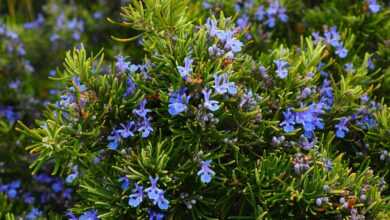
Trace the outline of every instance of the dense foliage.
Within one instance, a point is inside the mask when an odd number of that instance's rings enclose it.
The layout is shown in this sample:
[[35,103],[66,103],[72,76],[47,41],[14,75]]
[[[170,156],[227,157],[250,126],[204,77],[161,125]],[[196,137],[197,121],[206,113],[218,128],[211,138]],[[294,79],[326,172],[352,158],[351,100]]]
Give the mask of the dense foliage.
[[209,0],[202,1],[178,0],[144,0],[127,2],[103,1],[93,4],[46,0],[33,22],[21,23],[23,8],[8,9],[10,15],[0,23],[0,48],[5,56],[0,57],[1,87],[1,156],[3,162],[0,180],[0,218],[51,219],[345,219],[390,219],[389,189],[390,137],[390,110],[388,106],[390,85],[390,6],[378,0],[345,1]]

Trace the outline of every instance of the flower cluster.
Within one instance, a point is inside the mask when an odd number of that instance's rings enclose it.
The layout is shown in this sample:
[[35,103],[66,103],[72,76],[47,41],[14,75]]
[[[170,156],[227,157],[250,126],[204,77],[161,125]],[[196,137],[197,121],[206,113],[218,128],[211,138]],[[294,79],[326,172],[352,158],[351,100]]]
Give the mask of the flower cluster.
[[286,13],[286,9],[280,4],[279,0],[274,0],[272,1],[271,1],[267,9],[265,9],[264,5],[260,5],[257,10],[255,16],[256,14],[256,19],[259,21],[265,21],[265,24],[270,28],[274,28],[276,24],[277,20],[279,20],[284,23],[288,22],[288,17]]
[[[64,69],[58,68],[53,75],[62,92],[52,93],[57,103],[49,106],[37,124],[18,122],[16,127],[31,144],[27,149],[34,155],[35,162],[30,167],[37,173],[46,163],[54,167],[53,174],[62,174],[64,178],[42,176],[36,177],[51,192],[41,193],[31,190],[26,191],[16,182],[0,181],[6,183],[0,190],[11,203],[20,196],[28,202],[28,218],[46,217],[42,206],[56,198],[66,203],[61,210],[68,210],[66,216],[70,219],[156,219],[255,218],[277,219],[284,216],[291,216],[298,219],[313,218],[385,218],[390,217],[386,186],[389,156],[388,120],[390,112],[381,86],[387,84],[386,65],[388,51],[380,40],[386,39],[386,33],[372,34],[371,28],[382,25],[385,33],[388,21],[383,19],[388,11],[379,1],[361,1],[349,9],[334,10],[334,1],[310,3],[299,0],[293,3],[285,1],[257,1],[216,0],[204,2],[203,6],[210,10],[201,10],[197,1],[162,0],[157,3],[130,1],[122,9],[121,18],[111,17],[110,22],[114,25],[120,23],[126,34],[133,35],[123,39],[115,35],[113,43],[120,41],[122,46],[108,45],[104,52],[89,56],[87,52],[90,48],[79,47],[66,54]],[[54,8],[57,35],[90,41],[83,35],[88,33],[91,21],[78,13],[63,12]],[[47,13],[24,26],[38,30],[54,20]],[[335,25],[322,33],[313,33],[314,41],[308,32],[330,24]],[[6,111],[0,115],[14,121],[17,117]],[[360,10],[371,11],[370,16],[353,14]],[[101,19],[103,10],[92,14],[95,20]],[[18,88],[18,81],[13,79],[9,87]],[[38,203],[46,193],[46,203]],[[353,31],[358,26],[362,29],[358,34]],[[285,24],[276,28],[278,21]],[[332,17],[329,11],[339,13]],[[370,44],[361,39],[371,39]],[[69,195],[74,191],[78,196]]]
[[145,197],[144,192],[148,195],[146,196],[151,200],[153,204],[158,206],[161,210],[165,210],[169,208],[169,201],[165,198],[163,189],[158,188],[157,183],[159,178],[158,176],[154,178],[150,176],[149,178],[151,186],[147,188],[144,191],[143,186],[139,186],[138,184],[135,184],[135,188],[132,191],[133,193],[129,195],[129,197],[128,204],[132,207],[138,207],[142,202],[144,198]]
[[342,59],[347,57],[348,53],[348,51],[344,46],[343,42],[341,41],[341,37],[337,30],[337,27],[333,26],[328,30],[324,32],[323,37],[322,35],[321,37],[319,32],[313,32],[312,34],[315,43],[324,42],[329,45],[333,47],[335,50],[335,54]]
[[211,18],[208,18],[206,23],[207,31],[208,29],[208,34],[214,44],[210,47],[208,49],[210,55],[215,56],[225,56],[230,59],[233,59],[235,54],[241,51],[243,45],[244,44],[235,37],[236,31],[233,29],[222,30],[218,28],[218,23],[215,19]]

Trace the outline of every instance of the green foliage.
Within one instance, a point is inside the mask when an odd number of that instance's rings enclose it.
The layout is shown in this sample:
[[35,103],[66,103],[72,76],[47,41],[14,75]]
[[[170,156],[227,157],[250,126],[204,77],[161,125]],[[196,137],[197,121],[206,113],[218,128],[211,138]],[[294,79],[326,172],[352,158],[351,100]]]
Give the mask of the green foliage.
[[[389,190],[385,182],[389,182],[390,144],[390,110],[386,93],[390,86],[389,48],[387,40],[390,36],[390,10],[380,3],[381,11],[374,13],[366,1],[279,1],[275,24],[270,25],[270,14],[260,19],[259,6],[276,7],[272,1],[242,1],[136,0],[116,12],[122,18],[108,17],[111,26],[99,26],[89,14],[89,5],[85,3],[79,12],[67,7],[62,10],[67,21],[85,16],[86,34],[81,36],[85,44],[66,52],[61,43],[52,52],[48,43],[39,41],[42,32],[27,31],[24,36],[33,51],[41,48],[59,55],[50,61],[51,53],[32,53],[31,58],[44,72],[56,66],[63,53],[65,60],[43,92],[55,84],[59,94],[51,96],[44,94],[50,101],[42,116],[19,120],[15,128],[20,134],[10,140],[22,140],[34,160],[29,165],[34,176],[43,171],[66,178],[65,186],[74,188],[76,195],[69,206],[75,215],[84,217],[95,210],[101,219],[152,219],[161,214],[168,219],[390,219]],[[0,194],[0,218],[13,219],[27,215],[24,204],[10,200],[6,194]],[[19,57],[14,54],[0,61],[8,75],[17,71],[9,68],[14,61],[17,67]],[[43,218],[60,219],[57,211],[65,212],[64,207],[57,209],[46,208]],[[94,40],[90,35],[109,32],[115,42],[98,43],[101,36]],[[0,130],[6,134],[13,131],[14,124],[0,119]],[[75,36],[71,29],[62,29],[58,32],[67,39]],[[55,16],[48,18],[45,28],[51,27],[59,20]],[[158,187],[158,199],[152,197],[148,187]],[[139,186],[143,187],[139,203],[130,202],[135,197],[140,198]],[[49,15],[52,9],[49,3],[44,11]],[[13,160],[20,161],[20,152]],[[346,54],[342,56],[340,49],[346,49]],[[158,178],[158,182],[153,186],[153,178]],[[203,175],[209,169],[208,179]],[[41,105],[32,109],[44,109]],[[37,80],[30,74],[28,79]],[[7,47],[0,43],[2,50]],[[32,93],[22,93],[28,97]]]

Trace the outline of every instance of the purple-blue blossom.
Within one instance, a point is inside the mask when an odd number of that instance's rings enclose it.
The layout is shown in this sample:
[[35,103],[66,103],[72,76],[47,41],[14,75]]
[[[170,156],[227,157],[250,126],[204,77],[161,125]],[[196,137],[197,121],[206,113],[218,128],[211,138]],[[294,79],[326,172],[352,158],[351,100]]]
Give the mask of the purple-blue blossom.
[[165,216],[163,213],[157,212],[152,210],[148,210],[149,214],[149,220],[163,220]]
[[114,150],[116,150],[117,149],[119,144],[122,139],[120,132],[116,131],[118,130],[114,130],[110,133],[112,134],[108,136],[107,139],[109,141],[108,145],[109,149]]
[[149,178],[151,186],[145,189],[145,191],[147,194],[149,199],[153,200],[157,200],[159,196],[160,193],[163,192],[159,187],[158,189],[157,183],[159,178],[157,175],[154,179],[152,176],[149,176]]
[[61,181],[63,180],[56,180],[51,186],[51,190],[52,188],[53,192],[57,193],[62,191],[64,186],[63,182]]
[[204,107],[211,111],[216,111],[218,110],[220,106],[219,107],[219,102],[215,100],[210,100],[210,96],[212,91],[207,89],[203,89],[202,91],[204,98]]
[[137,131],[141,132],[141,137],[143,138],[147,138],[153,131],[153,129],[150,122],[149,118],[144,118],[137,124],[138,128]]
[[134,131],[136,126],[135,122],[131,121],[126,122],[128,123],[122,123],[120,124],[120,128],[116,130],[121,136],[121,137],[126,139],[126,138],[134,136]]
[[333,89],[331,86],[331,84],[330,80],[326,79],[325,79],[320,89],[320,103],[322,103],[325,110],[329,110],[333,105],[334,100]]
[[288,108],[287,110],[283,112],[284,120],[280,124],[283,128],[284,132],[289,133],[295,130],[294,126],[295,124],[295,116],[294,112],[291,111],[291,108]]
[[241,29],[245,29],[249,24],[249,16],[245,14],[243,15],[237,19],[236,23],[239,28]]
[[210,36],[210,37],[214,37],[217,36],[218,29],[217,26],[217,21],[214,19],[208,18],[205,25],[208,30],[208,32]]
[[146,108],[147,101],[145,98],[144,101],[143,99],[137,109],[135,109],[134,108],[133,113],[142,118],[146,118],[148,113],[152,111],[151,110]]
[[121,189],[123,190],[127,190],[129,188],[130,182],[130,181],[127,176],[122,176],[124,177],[120,177],[118,180],[121,184]]
[[280,59],[275,60],[274,62],[276,66],[276,71],[275,71],[277,74],[279,78],[283,79],[287,77],[288,73],[288,62],[284,60]]
[[127,87],[125,92],[124,95],[126,97],[127,97],[133,94],[137,87],[137,84],[129,77],[126,82]]
[[342,46],[338,46],[336,49],[335,53],[341,58],[345,58],[348,54],[348,50],[344,47]]
[[322,38],[319,33],[320,32],[314,32],[313,31],[312,36],[314,39],[314,43],[318,44],[321,41],[323,41],[328,44],[332,46],[335,50],[335,54],[341,58],[345,58],[348,54],[348,50],[344,47],[342,40],[341,42],[341,37],[337,30],[338,29],[334,26],[328,30],[324,32],[324,36]]
[[3,192],[7,194],[7,195],[10,199],[14,199],[16,198],[18,194],[18,190],[21,186],[21,181],[19,180],[15,180],[8,184],[0,185],[0,192]]
[[97,211],[95,210],[91,210],[84,212],[79,218],[79,220],[99,220],[97,213]]
[[69,219],[67,220],[78,220],[78,218],[76,216],[72,211],[69,210],[65,212],[65,216]]
[[215,174],[215,172],[210,168],[211,162],[211,160],[207,160],[205,161],[201,161],[201,168],[197,173],[197,174],[200,178],[202,183],[203,183],[207,184],[211,182],[212,178]]
[[309,150],[313,148],[316,142],[316,139],[314,138],[307,138],[306,136],[302,135],[301,135],[299,139],[299,143],[301,147],[305,150]]
[[349,73],[354,73],[355,71],[353,63],[346,63],[344,66],[345,71]]
[[28,192],[23,195],[23,200],[26,204],[30,205],[34,203],[35,202],[35,198],[33,197],[32,193]]
[[271,2],[269,6],[265,11],[264,5],[260,5],[255,14],[257,20],[261,21],[267,18],[265,22],[269,28],[271,28],[275,27],[278,18],[281,22],[286,23],[288,20],[288,16],[286,13],[286,9],[280,4],[279,0],[271,1]]
[[187,88],[182,88],[170,94],[169,100],[168,111],[171,116],[175,116],[183,112],[186,112],[188,108],[188,106],[187,106],[191,97],[192,96],[186,95]]
[[240,108],[245,108],[247,110],[251,110],[256,107],[257,103],[260,98],[256,93],[254,94],[251,89],[247,89],[241,97],[241,99],[239,105]]
[[143,186],[141,186],[136,183],[135,185],[135,189],[132,190],[132,194],[129,195],[129,197],[128,204],[132,207],[138,207],[142,202],[144,197]]
[[9,123],[13,124],[14,123],[20,118],[19,114],[16,112],[14,110],[12,106],[8,106],[4,108],[1,108],[0,106],[0,117],[5,117]]
[[156,205],[162,210],[167,210],[169,207],[169,201],[165,198],[164,193],[165,192],[161,191],[158,196],[157,200],[154,201],[154,204],[158,204]]
[[126,61],[126,58],[123,56],[119,55],[114,58],[116,58],[116,62],[115,64],[116,70],[120,73],[122,73],[126,71],[126,69],[127,71],[130,65],[130,62]]
[[295,122],[302,125],[304,129],[304,133],[305,137],[309,138],[313,138],[315,129],[323,129],[324,125],[321,118],[319,116],[325,112],[323,111],[324,105],[321,103],[313,103],[307,107],[306,106],[306,110],[297,112],[295,112]]
[[66,182],[66,183],[70,184],[71,183],[77,178],[79,174],[78,170],[78,166],[76,165],[72,167],[72,171],[70,175],[67,176],[65,180]]
[[83,92],[87,90],[87,87],[83,84],[81,83],[80,79],[80,77],[76,77],[76,76],[72,78],[73,86],[70,87],[69,90],[75,92],[77,90],[79,92]]
[[235,38],[234,35],[235,34],[231,31],[227,31],[226,33],[225,31],[225,41],[224,39],[225,44],[224,48],[233,52],[234,53],[240,52],[242,47],[243,47],[243,43]]
[[373,13],[378,13],[380,11],[381,7],[377,2],[377,0],[367,0],[369,10]]
[[237,88],[234,82],[229,82],[228,75],[225,73],[221,75],[214,74],[214,88],[217,94],[224,94],[228,93],[230,95],[235,95],[237,92]]
[[34,220],[40,217],[41,215],[42,217],[42,211],[37,208],[32,208],[30,212],[28,213],[27,214],[25,217],[26,220]]
[[349,130],[347,126],[348,122],[349,122],[350,118],[346,117],[342,117],[341,119],[340,117],[339,123],[335,125],[336,131],[336,137],[340,138],[344,138],[346,134]]
[[37,19],[31,22],[28,22],[24,24],[24,28],[27,29],[34,29],[39,27],[43,25],[45,21],[45,19],[41,13],[39,13]]
[[177,68],[182,78],[186,80],[187,78],[192,72],[193,71],[192,68],[193,59],[190,58],[192,57],[186,57],[184,60],[184,66],[178,66]]
[[262,21],[264,18],[266,14],[265,9],[263,5],[260,5],[257,10],[255,14],[255,16],[258,21]]

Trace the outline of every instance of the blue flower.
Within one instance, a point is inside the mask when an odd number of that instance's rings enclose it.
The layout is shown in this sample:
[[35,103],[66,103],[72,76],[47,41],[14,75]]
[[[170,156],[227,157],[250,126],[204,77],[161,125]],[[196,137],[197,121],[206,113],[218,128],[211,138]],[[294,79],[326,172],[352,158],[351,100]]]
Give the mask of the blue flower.
[[267,26],[270,28],[271,28],[275,27],[276,23],[276,21],[275,17],[272,16],[271,18],[270,16],[266,22]]
[[178,91],[174,92],[170,95],[168,109],[169,114],[173,116],[175,116],[183,112],[187,111],[188,107],[187,106],[191,97],[192,96],[187,96],[185,92],[186,92],[186,88],[183,88]]
[[314,39],[314,43],[317,44],[323,40],[323,38],[321,37],[319,32],[314,32],[311,34]]
[[128,78],[127,81],[127,87],[125,92],[124,95],[126,97],[133,94],[137,87],[136,83],[130,78]]
[[[79,77],[73,77],[72,79],[74,86],[76,86],[78,92],[83,92],[87,90],[87,87],[83,84],[81,84],[80,79]],[[76,90],[73,86],[69,88],[71,92],[72,91],[76,91]]]
[[339,123],[335,125],[336,131],[336,137],[340,138],[344,138],[346,134],[347,132],[348,134],[349,128],[348,130],[347,123],[348,123],[350,119],[347,117],[344,117],[340,118],[340,119]]
[[160,209],[165,210],[169,208],[169,201],[164,197],[164,193],[162,190],[159,194],[158,198],[154,202],[155,205],[157,202],[157,205]]
[[363,129],[369,129],[373,128],[377,126],[377,122],[376,122],[375,118],[370,115],[366,114],[368,115],[363,115],[363,117],[355,123],[357,124],[357,125]]
[[68,210],[68,211],[65,212],[65,216],[69,219],[67,220],[78,220],[78,219],[73,212]]
[[31,22],[24,23],[24,28],[27,29],[34,29],[39,27],[43,25],[45,21],[45,19],[41,13],[39,13],[37,19]]
[[370,57],[369,59],[368,57],[367,63],[369,71],[370,70],[371,70],[375,69],[375,65]]
[[348,63],[344,65],[344,67],[345,71],[350,73],[354,73],[355,71],[353,63]]
[[142,100],[138,108],[139,109],[134,109],[133,112],[140,117],[145,118],[146,118],[147,114],[152,111],[150,109],[146,109],[145,107],[147,103],[147,100],[145,99],[143,100]]
[[71,188],[67,188],[63,191],[62,195],[64,199],[69,199],[67,200],[71,199],[73,190]]
[[380,11],[381,7],[377,2],[376,0],[368,0],[368,4],[369,10],[373,13],[378,13]]
[[331,160],[327,159],[325,159],[324,162],[324,166],[326,171],[331,171],[333,167],[333,162]]
[[210,110],[210,111],[214,111],[218,110],[220,106],[219,107],[219,102],[214,100],[210,100],[211,90],[203,89],[202,91],[204,98],[204,107]]
[[141,132],[142,134],[141,133],[142,138],[147,138],[153,131],[153,129],[150,122],[148,118],[144,118],[138,123],[138,127],[137,131]]
[[262,21],[264,18],[266,14],[265,10],[263,5],[260,5],[256,11],[255,16],[258,21]]
[[217,24],[216,20],[209,18],[208,18],[205,25],[208,30],[209,34],[211,37],[215,37],[216,36],[218,31]]
[[109,140],[108,146],[110,148],[108,149],[115,150],[117,149],[120,142],[122,138],[121,137],[121,133],[116,130],[112,131],[111,135],[106,138]]
[[116,130],[121,136],[121,137],[126,138],[134,136],[133,130],[134,130],[136,125],[135,122],[131,121],[129,121],[125,124],[122,123],[120,124],[121,128]]
[[62,181],[60,180],[58,180],[54,182],[51,186],[52,190],[56,193],[57,193],[63,190],[63,186],[64,186]]
[[132,190],[133,193],[129,195],[129,197],[128,204],[132,207],[138,207],[143,200],[144,196],[143,190],[143,186],[139,186],[138,184],[135,184],[135,189]]
[[295,118],[295,122],[300,124],[302,125],[304,129],[304,133],[305,137],[310,138],[314,137],[314,133],[315,129],[323,129],[324,125],[321,118],[319,116],[325,112],[323,112],[324,104],[320,103],[312,103],[308,108],[307,110],[295,113],[296,117]]
[[0,192],[5,192],[10,199],[14,199],[18,195],[18,191],[16,191],[20,188],[21,184],[21,182],[20,180],[16,180],[8,184],[2,185],[0,185]]
[[249,24],[249,19],[248,15],[245,14],[243,15],[237,19],[236,23],[239,28],[241,29],[245,29]]
[[126,69],[127,71],[130,65],[130,62],[127,62],[125,57],[124,57],[120,55],[119,55],[114,58],[116,58],[116,62],[115,66],[117,71],[120,73],[122,73],[126,71]]
[[207,160],[205,161],[201,161],[201,168],[197,173],[198,176],[200,176],[201,182],[206,184],[211,182],[212,178],[215,174],[215,172],[210,168],[211,160]]
[[186,57],[184,60],[184,66],[179,66],[177,67],[180,74],[183,79],[187,79],[187,76],[191,74],[192,73],[192,69],[191,64],[192,66],[193,61],[190,57]]
[[23,200],[25,203],[30,205],[34,203],[35,202],[35,198],[33,197],[32,193],[28,192],[23,195]]
[[[276,24],[277,18],[284,23],[287,22],[288,18],[287,14],[286,13],[286,9],[280,5],[279,1],[272,1],[265,13],[268,19],[267,19],[266,23],[269,28],[273,28]],[[264,16],[264,7],[263,9],[261,5],[256,12],[256,17],[259,21],[263,20]]]
[[89,210],[91,211],[87,211],[82,214],[79,218],[79,220],[97,220],[99,219],[97,215],[97,211],[95,210]]
[[341,46],[340,46],[338,47],[337,47],[335,52],[340,58],[344,58],[348,55],[348,51],[345,47]]
[[275,71],[277,74],[279,78],[283,79],[287,77],[288,73],[288,68],[287,70],[288,65],[288,62],[284,60],[278,59],[279,60],[275,60],[274,62],[276,66],[276,71]]
[[118,179],[120,183],[121,181],[121,186],[122,190],[127,190],[129,188],[130,182],[127,176],[122,176],[124,177],[121,177]]
[[77,178],[79,174],[78,171],[78,166],[73,166],[72,171],[72,173],[66,177],[65,181],[67,181],[65,182],[69,184],[71,183]]
[[333,88],[332,88],[329,80],[327,79],[326,78],[323,82],[322,86],[320,90],[320,103],[322,103],[324,107],[324,109],[328,110],[332,107],[334,99],[333,92]]
[[218,37],[221,41],[225,43],[224,49],[225,48],[226,50],[230,50],[234,53],[240,52],[243,45],[243,43],[235,38],[234,36],[234,32],[232,31],[222,31],[218,33]]
[[259,96],[257,94],[253,94],[252,90],[246,90],[242,96],[240,101],[239,106],[240,108],[244,108],[248,110],[251,110],[256,107],[257,103],[258,99],[259,101]]
[[312,139],[308,138],[303,135],[301,135],[299,139],[299,143],[301,147],[305,150],[309,150],[313,148],[316,142],[316,139]]
[[149,176],[149,181],[150,179],[151,186],[146,189],[145,190],[149,198],[149,199],[157,201],[160,193],[163,192],[162,190],[157,187],[157,183],[159,178],[158,176],[154,178],[151,176]]
[[283,128],[284,132],[289,133],[295,130],[294,126],[295,124],[295,115],[292,111],[291,113],[291,108],[288,108],[284,113],[283,111],[284,121],[280,124]]
[[16,122],[15,121],[19,119],[20,118],[19,114],[15,112],[12,106],[8,106],[2,109],[0,107],[0,117],[2,117],[2,116],[6,118],[8,122],[12,124]]
[[26,220],[34,220],[38,218],[42,215],[42,211],[41,211],[37,208],[32,208],[30,212],[28,213],[27,214],[25,217]]
[[337,29],[334,25],[333,28],[332,26],[328,32],[327,30],[324,34],[326,44],[327,43],[333,46],[333,47],[337,47],[342,46],[342,43],[340,41],[340,36],[338,32],[337,33]]
[[215,78],[214,83],[214,88],[217,94],[223,94],[227,93],[231,95],[235,95],[237,92],[237,88],[234,82],[229,82],[228,77],[228,76],[226,73],[221,75],[215,75],[214,78]]
[[35,180],[40,183],[50,183],[53,179],[52,177],[44,173],[40,173],[42,174],[39,174],[35,176],[34,177]]
[[288,17],[286,13],[286,9],[282,7],[280,7],[278,11],[278,16],[280,20],[284,23],[286,23],[288,21]]
[[163,220],[165,216],[164,215],[163,213],[156,212],[152,210],[147,211],[149,212],[149,220]]

